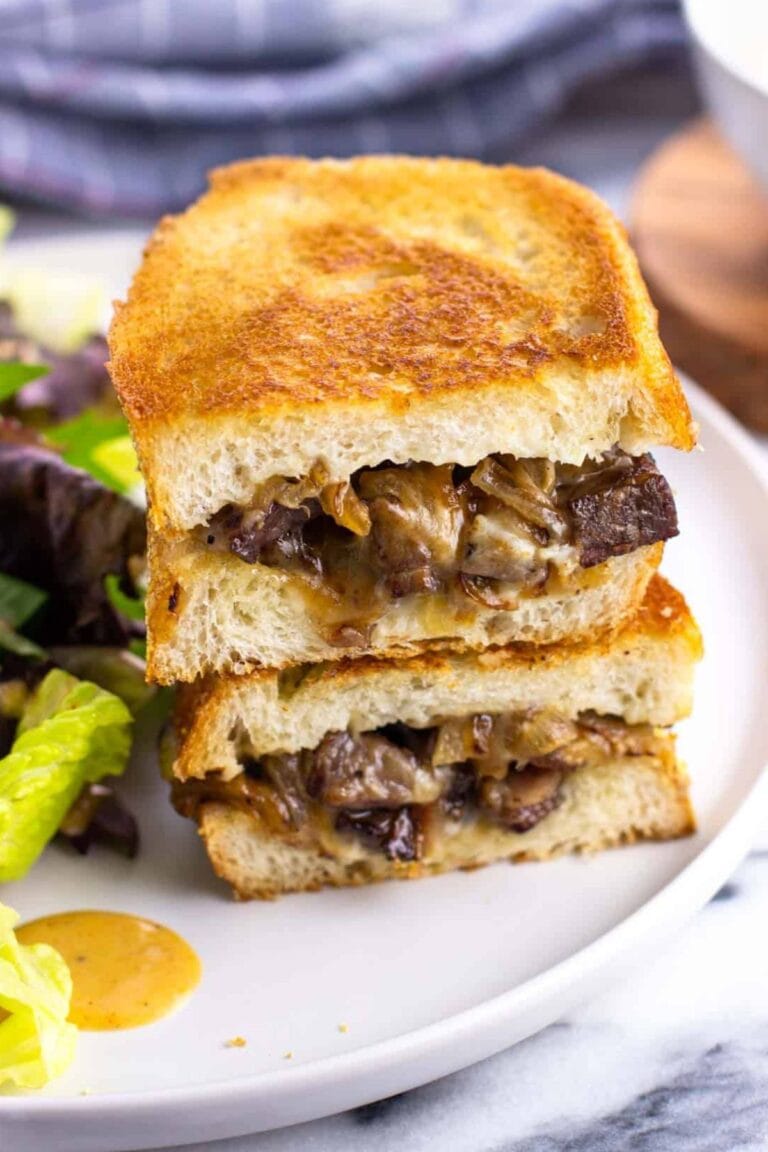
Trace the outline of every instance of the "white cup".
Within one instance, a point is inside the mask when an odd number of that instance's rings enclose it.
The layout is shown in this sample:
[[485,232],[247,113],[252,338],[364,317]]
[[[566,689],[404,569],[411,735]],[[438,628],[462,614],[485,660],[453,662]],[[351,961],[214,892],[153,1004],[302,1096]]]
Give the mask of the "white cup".
[[695,61],[704,97],[710,112],[725,138],[740,155],[766,189],[768,189],[768,0],[684,0],[684,10],[694,44]]

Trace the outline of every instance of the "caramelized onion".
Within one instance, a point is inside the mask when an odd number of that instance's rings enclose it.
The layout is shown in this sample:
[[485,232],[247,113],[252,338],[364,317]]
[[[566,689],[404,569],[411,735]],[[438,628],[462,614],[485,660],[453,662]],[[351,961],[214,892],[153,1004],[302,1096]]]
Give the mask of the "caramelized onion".
[[357,536],[366,537],[371,529],[371,517],[367,506],[356,493],[351,483],[347,481],[326,485],[318,495],[322,509],[328,515],[341,527],[346,528]]
[[514,609],[518,602],[516,598],[506,599],[500,596],[493,586],[493,582],[481,576],[475,576],[460,572],[458,577],[460,585],[465,594],[477,602],[491,609],[503,611],[509,611]]
[[486,714],[477,714],[472,716],[459,718],[451,718],[443,722],[439,726],[431,759],[433,766],[457,764],[481,755],[487,752],[494,722],[493,718]]
[[292,479],[281,477],[273,477],[260,488],[257,499],[253,505],[256,510],[265,510],[273,502],[290,509],[296,509],[307,500],[317,497],[330,480],[330,472],[326,463],[319,459],[311,466],[307,475],[298,479]]
[[[560,543],[568,539],[569,529],[567,519],[557,507],[550,495],[535,483],[533,471],[527,469],[526,462],[513,460],[511,469],[492,457],[486,457],[471,474],[471,481],[475,486],[517,512],[526,522],[547,532],[549,540]],[[541,468],[542,478],[549,479]]]
[[[173,783],[174,806],[185,815],[196,816],[200,805],[210,801],[228,803],[258,818],[273,832],[312,844],[322,843],[323,827],[354,835],[391,859],[417,860],[435,820],[439,828],[481,812],[514,832],[526,833],[560,804],[561,786],[568,773],[582,766],[604,764],[615,756],[663,755],[665,738],[649,725],[630,726],[618,718],[586,712],[574,720],[544,708],[530,708],[493,715],[482,713],[433,720],[426,728],[395,721],[370,732],[328,731],[316,749],[245,760],[242,774],[226,782],[215,772],[204,779]],[[78,831],[84,822],[82,813],[74,809],[70,815],[70,831]]]
[[340,624],[326,637],[330,646],[341,648],[366,648],[370,645],[371,624],[360,625],[352,623]]
[[253,778],[245,772],[226,782],[215,772],[202,779],[189,779],[182,782],[174,780],[171,790],[171,799],[174,806],[181,815],[196,819],[201,805],[208,803],[221,803],[234,807],[251,815],[262,822],[269,831],[278,834],[287,832],[294,826],[291,812],[272,785],[266,781]]
[[370,629],[395,599],[445,593],[446,608],[460,616],[463,609],[455,588],[494,613],[515,610],[521,599],[549,587],[551,572],[560,572],[568,584],[575,562],[586,568],[677,533],[673,495],[649,456],[632,457],[617,447],[598,460],[585,460],[580,466],[564,465],[542,458],[519,459],[507,454],[486,457],[474,468],[411,461],[361,469],[344,481],[332,480],[327,462],[317,459],[304,478],[273,477],[260,487],[249,507],[226,506],[196,532],[205,547],[230,551],[246,563],[259,563],[301,575],[313,594],[312,609],[333,647],[368,647]]
[[474,759],[474,764],[479,775],[503,778],[510,763],[525,764],[544,756],[568,744],[579,736],[579,728],[575,722],[547,709],[536,709],[532,708],[495,717],[486,750],[483,755]]

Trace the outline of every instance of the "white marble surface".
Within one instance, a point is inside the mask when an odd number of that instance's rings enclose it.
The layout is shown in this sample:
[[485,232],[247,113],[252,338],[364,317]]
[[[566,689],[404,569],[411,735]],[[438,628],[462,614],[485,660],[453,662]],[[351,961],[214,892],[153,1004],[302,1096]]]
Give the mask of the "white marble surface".
[[[768,811],[763,830],[749,857],[715,900],[696,917],[652,965],[547,1031],[473,1068],[411,1093],[336,1117],[277,1132],[198,1146],[208,1152],[417,1152],[439,1148],[443,1152],[694,1152],[757,1152],[768,1144]],[[694,109],[690,89],[672,76],[616,85],[609,93],[590,98],[513,159],[550,165],[593,185],[621,214],[626,214],[632,177],[644,157]],[[22,231],[30,235],[73,225],[40,213],[22,213]]]

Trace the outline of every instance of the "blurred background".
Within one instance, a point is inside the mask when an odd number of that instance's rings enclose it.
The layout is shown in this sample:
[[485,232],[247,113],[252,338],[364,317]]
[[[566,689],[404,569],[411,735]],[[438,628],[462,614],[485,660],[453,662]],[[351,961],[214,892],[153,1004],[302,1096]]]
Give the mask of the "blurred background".
[[339,156],[382,151],[474,156],[488,161],[546,165],[594,187],[627,222],[661,319],[662,335],[674,360],[756,430],[768,433],[768,219],[761,183],[768,188],[768,4],[761,0],[372,0],[0,0],[0,200],[15,207],[15,240],[81,232],[147,232],[160,214],[181,209],[202,191],[210,167],[265,152]]
[[[93,216],[152,216],[182,207],[200,192],[208,168],[235,158],[266,153],[302,153],[314,156],[386,151],[474,156],[493,161],[541,159],[581,178],[593,171],[599,176],[621,160],[640,159],[663,129],[695,110],[683,14],[674,0],[145,0],[0,0],[0,188],[7,197],[25,198]],[[587,140],[543,140],[555,120],[569,110],[597,131]],[[636,140],[626,140],[628,122],[644,131]]]

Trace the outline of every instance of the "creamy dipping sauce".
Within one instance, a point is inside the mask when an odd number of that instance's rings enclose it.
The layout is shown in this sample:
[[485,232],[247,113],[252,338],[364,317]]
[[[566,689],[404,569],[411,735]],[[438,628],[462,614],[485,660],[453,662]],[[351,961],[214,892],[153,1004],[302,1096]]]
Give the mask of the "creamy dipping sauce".
[[69,1020],[81,1029],[91,1031],[128,1029],[150,1023],[172,1012],[195,988],[201,976],[201,964],[194,950],[175,932],[157,923],[127,914],[87,910],[67,912],[37,919],[19,927],[16,934],[22,944],[47,943],[61,953],[72,974],[73,992]]

